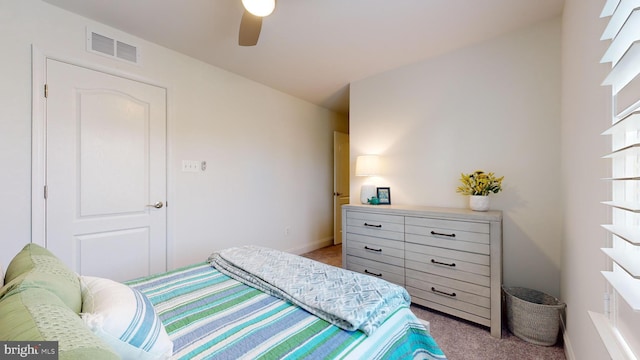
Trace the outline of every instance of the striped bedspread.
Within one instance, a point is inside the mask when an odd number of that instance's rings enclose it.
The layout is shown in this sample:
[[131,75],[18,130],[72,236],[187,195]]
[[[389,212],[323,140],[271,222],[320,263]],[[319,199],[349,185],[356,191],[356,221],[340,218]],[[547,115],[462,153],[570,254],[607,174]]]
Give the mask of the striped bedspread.
[[407,307],[400,308],[374,333],[368,337],[360,331],[345,331],[315,316],[296,306],[243,284],[221,273],[207,263],[203,262],[169,272],[129,281],[127,284],[143,292],[154,305],[174,345],[174,359],[446,359],[434,340]]

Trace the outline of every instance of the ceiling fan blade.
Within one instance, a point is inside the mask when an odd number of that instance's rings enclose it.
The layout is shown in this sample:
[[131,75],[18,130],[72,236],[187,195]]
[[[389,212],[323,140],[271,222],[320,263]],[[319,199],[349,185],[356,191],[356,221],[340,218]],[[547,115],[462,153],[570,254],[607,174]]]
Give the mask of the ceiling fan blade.
[[239,46],[256,46],[260,33],[262,24],[262,18],[254,15],[245,10],[242,16],[239,33]]

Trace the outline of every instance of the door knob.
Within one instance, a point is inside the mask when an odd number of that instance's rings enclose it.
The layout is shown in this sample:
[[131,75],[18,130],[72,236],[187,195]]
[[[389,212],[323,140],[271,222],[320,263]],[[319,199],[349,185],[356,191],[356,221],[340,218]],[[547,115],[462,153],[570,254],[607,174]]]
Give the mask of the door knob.
[[160,202],[156,202],[156,203],[151,205],[147,205],[147,207],[153,207],[159,209],[163,207],[164,206],[163,202],[159,201]]

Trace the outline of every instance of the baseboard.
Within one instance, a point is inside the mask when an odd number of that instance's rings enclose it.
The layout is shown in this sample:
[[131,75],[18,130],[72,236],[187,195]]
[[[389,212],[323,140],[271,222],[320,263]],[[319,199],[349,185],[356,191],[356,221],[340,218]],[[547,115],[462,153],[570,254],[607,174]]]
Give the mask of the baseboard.
[[321,248],[333,245],[333,237],[329,237],[327,238],[318,240],[312,243],[301,247],[287,249],[286,252],[292,253],[298,255],[304,254]]
[[574,352],[573,352],[569,337],[566,332],[567,331],[563,331],[562,335],[564,347],[565,356],[567,360],[576,360]]
[[574,352],[571,345],[570,339],[567,332],[565,324],[565,318],[561,315],[560,320],[561,332],[563,341],[565,356],[567,360],[576,360]]

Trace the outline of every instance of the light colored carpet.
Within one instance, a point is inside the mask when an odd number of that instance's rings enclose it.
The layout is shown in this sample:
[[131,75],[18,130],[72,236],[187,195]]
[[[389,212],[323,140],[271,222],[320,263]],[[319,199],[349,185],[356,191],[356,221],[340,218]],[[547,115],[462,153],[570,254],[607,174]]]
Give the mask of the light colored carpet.
[[[561,342],[550,347],[535,345],[522,340],[513,335],[503,328],[501,339],[496,339],[491,336],[488,328],[416,305],[411,304],[411,309],[417,317],[429,322],[432,335],[449,360],[510,360],[514,359],[523,360],[566,360]],[[340,267],[342,263],[341,245],[327,247],[302,255],[312,259]]]

